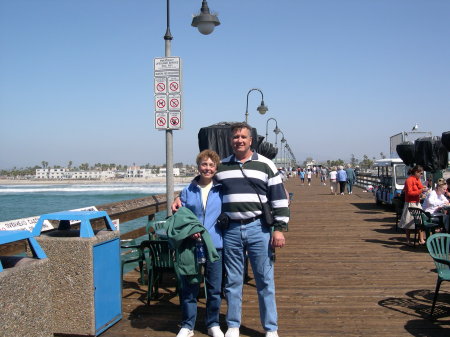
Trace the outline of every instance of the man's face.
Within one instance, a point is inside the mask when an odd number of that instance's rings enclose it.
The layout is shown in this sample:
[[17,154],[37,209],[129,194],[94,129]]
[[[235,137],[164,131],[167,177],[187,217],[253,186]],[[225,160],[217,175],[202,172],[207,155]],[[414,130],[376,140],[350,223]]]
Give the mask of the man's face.
[[233,150],[236,155],[240,155],[243,156],[248,155],[251,151],[250,152],[250,147],[252,143],[252,137],[250,136],[250,132],[251,131],[246,128],[241,128],[243,129],[237,129],[233,132],[231,141]]

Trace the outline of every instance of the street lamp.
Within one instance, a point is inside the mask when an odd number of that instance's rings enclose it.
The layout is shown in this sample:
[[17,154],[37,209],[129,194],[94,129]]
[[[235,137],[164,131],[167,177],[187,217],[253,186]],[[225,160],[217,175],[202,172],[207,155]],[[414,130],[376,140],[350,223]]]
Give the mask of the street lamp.
[[[267,143],[268,139],[268,123],[270,120],[274,120],[276,124],[276,126],[274,130],[273,131],[276,135],[281,131],[278,129],[277,122],[275,118],[269,118],[266,122],[266,130],[265,139]],[[275,140],[275,145],[277,144],[277,140]]]
[[280,159],[283,160],[283,145],[286,141],[287,143],[287,141],[284,136],[284,134],[280,129],[280,133],[282,134],[281,144],[282,143],[280,146],[281,153],[280,154]]
[[[172,215],[172,211],[169,203],[174,200],[174,188],[173,165],[173,133],[171,129],[166,129],[166,191],[167,213],[168,217]],[[220,23],[216,15],[211,15],[206,0],[202,0],[202,4],[201,13],[193,18],[192,26],[197,27],[202,34],[208,34],[212,32],[215,26],[219,25]],[[171,57],[171,41],[173,37],[170,31],[170,0],[166,0],[166,31],[164,36],[165,44],[165,57]]]
[[245,115],[245,122],[248,123],[248,99],[250,92],[255,91],[255,90],[260,92],[262,97],[261,103],[258,107],[257,110],[261,115],[265,114],[268,110],[268,107],[264,105],[263,94],[261,90],[256,88],[253,88],[252,90],[251,88],[247,94],[246,112]]
[[215,13],[211,14],[206,0],[203,0],[201,9],[199,14],[193,17],[192,23],[191,25],[198,28],[199,32],[205,35],[212,33],[215,27],[221,24]]

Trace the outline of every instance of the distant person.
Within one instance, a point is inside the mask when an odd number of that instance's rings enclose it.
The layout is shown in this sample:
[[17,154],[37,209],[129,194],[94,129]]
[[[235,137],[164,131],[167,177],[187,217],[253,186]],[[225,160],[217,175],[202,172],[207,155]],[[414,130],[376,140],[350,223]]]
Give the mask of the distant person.
[[306,176],[308,181],[308,186],[312,185],[311,184],[312,175],[313,173],[311,169],[308,169],[307,174],[306,172]]
[[347,168],[345,169],[347,176],[347,188],[348,194],[352,194],[352,188],[357,179],[356,176],[355,171],[351,168],[351,164],[347,164]]
[[447,187],[446,192],[445,190],[445,195],[448,200],[450,200],[450,179],[449,177],[446,181]]
[[331,194],[337,195],[338,184],[337,183],[337,174],[336,167],[332,167],[330,173],[329,171],[330,183]]
[[339,183],[340,189],[340,194],[343,195],[344,195],[345,189],[347,182],[347,176],[346,171],[345,171],[343,166],[339,166],[339,169],[337,173],[337,182]]
[[[222,205],[222,196],[221,185],[216,181],[214,177],[220,162],[220,159],[217,153],[211,150],[204,150],[198,154],[196,161],[199,174],[188,186],[183,189],[180,195],[180,199],[182,206],[186,207],[192,211],[207,230],[218,253],[220,258],[218,261],[212,262],[206,259],[205,266],[205,272],[207,295],[205,322],[208,331],[208,335],[214,337],[223,337],[224,335],[219,326],[219,318],[221,302],[222,282],[222,252],[223,246],[222,229],[217,223],[217,219],[221,213]],[[190,283],[187,277],[182,276],[181,300],[182,318],[181,328],[176,337],[190,337],[194,335],[193,331],[195,326],[197,314],[197,298],[199,291],[199,283]],[[202,237],[200,233],[196,233],[191,235],[190,239],[197,240]]]
[[321,182],[325,187],[326,185],[326,181],[328,172],[327,171],[326,167],[324,166],[322,166],[320,170],[320,176]]
[[305,181],[305,173],[304,169],[301,169],[299,172],[299,177],[301,181],[302,185],[304,185]]
[[[414,219],[407,208],[412,207],[422,208],[420,202],[421,195],[428,190],[426,187],[424,187],[421,181],[421,176],[423,176],[423,169],[420,165],[415,165],[410,171],[410,175],[406,180],[404,185],[405,203],[401,219],[398,226],[401,228],[405,229],[406,239],[407,245],[411,245],[410,237],[411,231],[415,229]],[[419,244],[425,244],[425,235],[423,231],[419,231]]]

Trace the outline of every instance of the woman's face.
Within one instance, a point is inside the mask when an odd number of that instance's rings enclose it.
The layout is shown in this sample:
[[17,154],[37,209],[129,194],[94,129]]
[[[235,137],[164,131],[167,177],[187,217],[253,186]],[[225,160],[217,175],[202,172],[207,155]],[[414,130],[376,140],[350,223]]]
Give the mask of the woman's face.
[[203,178],[210,179],[214,176],[217,170],[217,167],[215,163],[209,158],[203,158],[199,164],[198,166],[198,170],[200,174]]
[[437,186],[436,191],[437,194],[442,194],[446,191],[447,187],[447,185],[439,185],[441,186]]
[[414,175],[419,179],[421,179],[419,178],[423,175],[423,171],[416,171]]

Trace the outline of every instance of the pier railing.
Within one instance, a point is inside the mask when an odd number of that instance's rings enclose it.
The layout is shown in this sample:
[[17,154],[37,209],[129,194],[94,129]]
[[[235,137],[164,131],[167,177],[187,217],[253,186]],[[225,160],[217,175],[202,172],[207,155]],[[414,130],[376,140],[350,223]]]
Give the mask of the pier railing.
[[370,173],[360,172],[357,176],[357,180],[355,185],[365,189],[370,185],[374,186],[380,183],[380,180],[378,176],[374,176]]
[[[154,218],[156,213],[167,209],[166,196],[165,194],[160,194],[147,197],[121,201],[95,206],[99,211],[106,211],[112,220],[119,220],[119,224],[140,218],[146,217],[150,220]],[[0,245],[0,255],[10,255],[19,253],[26,250],[26,241],[22,240],[10,244]],[[136,228],[131,231],[121,235],[121,239],[127,239],[136,238],[145,235],[146,227],[146,222],[143,227]],[[93,230],[97,229],[104,228],[104,223],[101,221],[92,221]]]

